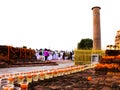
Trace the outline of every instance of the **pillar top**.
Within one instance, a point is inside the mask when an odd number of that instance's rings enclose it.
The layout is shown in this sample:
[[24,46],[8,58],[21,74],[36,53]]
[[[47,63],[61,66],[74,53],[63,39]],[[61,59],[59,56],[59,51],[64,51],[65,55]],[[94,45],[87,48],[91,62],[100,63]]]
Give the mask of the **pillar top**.
[[92,6],[92,11],[94,8],[98,8],[100,9],[102,8],[98,6],[94,6],[93,8]]

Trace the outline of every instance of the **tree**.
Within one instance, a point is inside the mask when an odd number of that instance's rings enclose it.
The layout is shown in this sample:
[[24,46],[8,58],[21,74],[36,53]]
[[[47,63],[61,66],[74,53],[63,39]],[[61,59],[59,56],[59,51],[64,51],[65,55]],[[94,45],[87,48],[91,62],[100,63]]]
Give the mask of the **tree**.
[[23,48],[27,48],[27,46],[23,46]]
[[92,49],[93,45],[93,40],[88,38],[84,39],[82,39],[79,43],[78,42],[77,49],[86,49],[84,50],[88,49]]

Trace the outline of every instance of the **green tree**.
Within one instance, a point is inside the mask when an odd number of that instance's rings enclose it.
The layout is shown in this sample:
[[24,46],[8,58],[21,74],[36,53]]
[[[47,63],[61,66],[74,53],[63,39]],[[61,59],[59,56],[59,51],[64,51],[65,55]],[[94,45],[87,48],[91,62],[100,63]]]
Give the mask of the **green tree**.
[[27,46],[23,46],[23,48],[27,48]]
[[77,48],[78,49],[86,49],[84,50],[92,49],[93,45],[93,40],[89,38],[85,38],[87,39],[83,39],[78,43]]

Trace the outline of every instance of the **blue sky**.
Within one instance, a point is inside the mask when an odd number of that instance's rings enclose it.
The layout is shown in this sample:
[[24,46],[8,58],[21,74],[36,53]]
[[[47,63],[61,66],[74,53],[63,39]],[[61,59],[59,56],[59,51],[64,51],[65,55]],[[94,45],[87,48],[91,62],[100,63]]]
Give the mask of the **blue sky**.
[[120,9],[119,0],[1,0],[0,3],[0,44],[3,45],[10,45],[18,47],[26,46],[29,48],[35,48],[33,49],[40,48],[46,48],[62,50],[71,50],[76,48],[79,41],[84,38],[93,38],[93,19],[92,12],[91,8],[95,6],[100,6],[101,8],[100,12],[101,24],[101,39],[102,49],[106,49],[106,45],[113,44],[114,44],[115,37],[116,33],[120,28],[120,21],[119,17],[120,17],[119,7]]

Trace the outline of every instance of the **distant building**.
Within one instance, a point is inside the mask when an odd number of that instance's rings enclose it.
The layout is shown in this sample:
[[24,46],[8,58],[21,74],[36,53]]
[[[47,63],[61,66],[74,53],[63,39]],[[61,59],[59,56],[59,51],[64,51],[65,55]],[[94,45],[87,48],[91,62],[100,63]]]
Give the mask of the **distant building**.
[[116,33],[115,40],[115,45],[108,45],[107,44],[106,49],[111,49],[112,50],[117,49],[118,50],[119,49],[120,51],[120,31],[119,29]]
[[118,30],[115,37],[115,45],[120,46],[120,30]]

